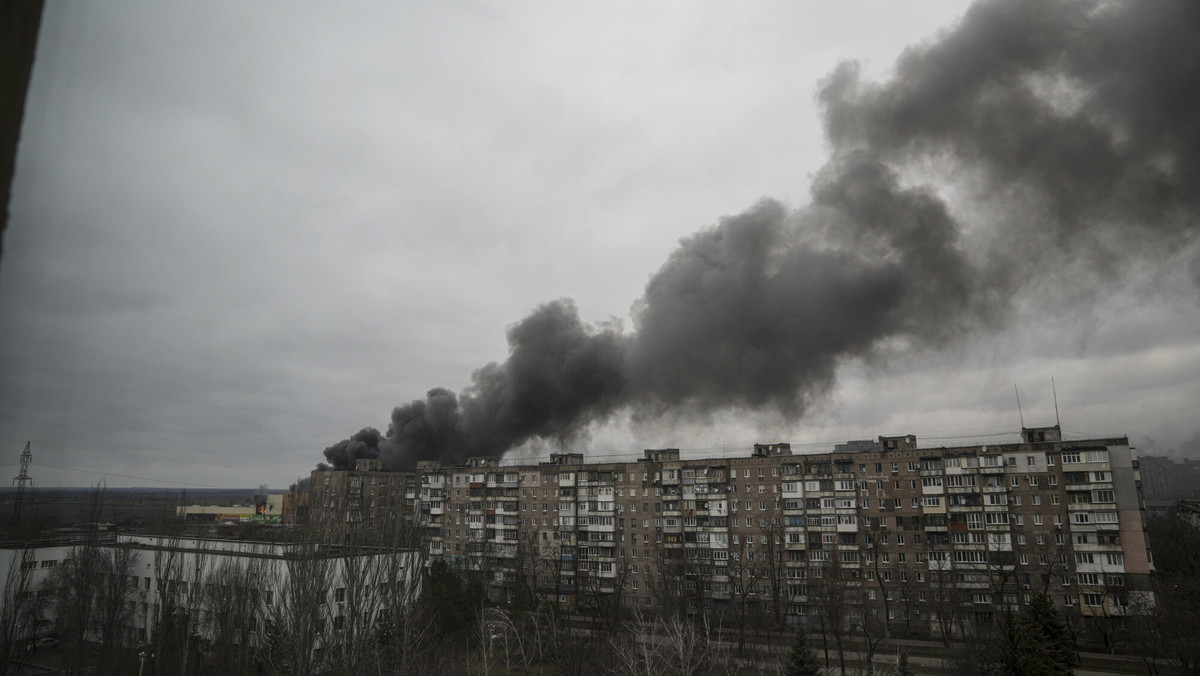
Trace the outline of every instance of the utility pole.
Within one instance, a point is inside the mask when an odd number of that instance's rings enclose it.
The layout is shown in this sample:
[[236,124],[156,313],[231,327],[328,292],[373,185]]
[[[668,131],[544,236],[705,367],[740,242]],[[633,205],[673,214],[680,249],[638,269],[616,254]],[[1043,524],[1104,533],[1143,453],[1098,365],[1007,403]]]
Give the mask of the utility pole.
[[12,480],[17,488],[16,496],[14,500],[13,523],[15,524],[20,521],[26,486],[33,484],[32,480],[29,475],[29,466],[31,462],[31,455],[30,442],[27,441],[20,459],[20,474]]

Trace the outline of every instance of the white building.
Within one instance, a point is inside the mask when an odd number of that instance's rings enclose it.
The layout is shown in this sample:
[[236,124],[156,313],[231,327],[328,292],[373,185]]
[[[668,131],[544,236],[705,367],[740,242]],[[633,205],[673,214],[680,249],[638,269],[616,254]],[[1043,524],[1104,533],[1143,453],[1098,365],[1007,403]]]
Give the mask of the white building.
[[[268,631],[274,635],[273,645],[286,644],[288,637],[313,660],[345,643],[366,640],[382,614],[405,607],[416,598],[420,583],[420,567],[410,550],[353,548],[325,545],[139,535],[119,535],[25,547],[0,547],[0,571],[6,580],[0,613],[7,635],[0,640],[19,641],[46,635],[64,626],[60,600],[76,593],[63,585],[90,585],[100,607],[101,587],[120,589],[125,599],[116,632],[124,646],[151,648],[171,638],[155,632],[166,617],[183,618],[184,635],[197,635],[214,651],[241,651],[241,659],[263,644]],[[83,618],[87,641],[99,641],[103,630],[96,619]],[[73,572],[81,560],[97,571],[93,576],[56,574]]]

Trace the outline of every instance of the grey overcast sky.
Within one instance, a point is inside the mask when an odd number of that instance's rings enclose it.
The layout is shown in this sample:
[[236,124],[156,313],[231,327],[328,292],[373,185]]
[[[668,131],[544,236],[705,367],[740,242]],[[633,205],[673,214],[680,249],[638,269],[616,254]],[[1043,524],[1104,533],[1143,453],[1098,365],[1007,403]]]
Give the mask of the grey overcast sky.
[[[935,445],[1011,441],[1020,426],[1013,385],[1018,383],[1026,424],[1054,423],[1053,376],[1064,430],[1072,436],[1127,434],[1143,452],[1200,452],[1200,266],[1195,237],[1196,135],[1166,118],[1168,104],[1189,114],[1196,102],[1135,91],[1138,106],[1124,105],[1125,80],[1153,83],[1132,66],[1115,74],[1087,47],[1023,61],[1017,77],[985,75],[972,56],[978,43],[997,44],[991,26],[1038,24],[1052,44],[1059,17],[991,16],[952,2],[459,2],[48,2],[32,78],[0,274],[0,464],[13,476],[23,443],[31,440],[39,485],[284,486],[325,459],[321,451],[371,425],[386,434],[394,411],[439,386],[456,393],[509,370],[506,330],[535,312],[563,311],[613,339],[602,346],[639,370],[566,424],[537,423],[508,435],[528,458],[566,446],[604,460],[662,445],[707,453],[743,451],[756,441],[792,441],[799,450],[825,450],[833,441],[909,432]],[[679,376],[721,350],[679,345],[727,322],[686,316],[679,287],[718,297],[728,288],[691,261],[725,261],[739,245],[736,233],[760,233],[769,252],[764,281],[789,280],[769,311],[802,354],[739,352],[736,362],[771,383],[753,388],[740,372],[702,381]],[[881,236],[893,216],[863,208],[847,177],[866,174],[868,183],[919,215]],[[1163,186],[1154,198],[1102,168],[1112,156]],[[997,99],[1017,110],[1018,92],[1038,102],[1044,119],[985,115]],[[1168,89],[1197,83],[1196,65],[1172,80],[1161,60],[1145,57]],[[1114,151],[1092,152],[1081,122],[1111,132]],[[931,84],[912,107],[922,84],[979,81],[971,101]],[[872,320],[869,309],[904,285],[886,319]],[[1107,22],[1105,6],[1075,21]],[[810,337],[814,333],[843,340],[834,350]],[[956,304],[930,300],[962,286]],[[733,382],[729,398],[708,390]],[[789,317],[794,306],[820,314]],[[928,243],[937,228],[949,244]]]

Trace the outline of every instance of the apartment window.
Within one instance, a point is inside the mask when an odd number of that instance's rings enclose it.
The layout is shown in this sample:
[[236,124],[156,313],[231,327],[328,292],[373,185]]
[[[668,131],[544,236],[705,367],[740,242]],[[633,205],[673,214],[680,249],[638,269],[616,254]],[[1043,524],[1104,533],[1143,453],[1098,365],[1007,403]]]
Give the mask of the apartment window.
[[1075,464],[1081,462],[1081,453],[1077,451],[1063,451],[1061,455],[1063,464]]
[[1039,495],[1034,495],[1031,497],[1032,505],[1037,506],[1041,505],[1041,496]]
[[894,462],[893,462],[891,466],[891,472],[894,473],[898,473],[899,469],[898,468],[898,463]]
[[1019,478],[1018,476],[1014,476],[1010,478],[1010,482],[1013,487],[1019,486]]

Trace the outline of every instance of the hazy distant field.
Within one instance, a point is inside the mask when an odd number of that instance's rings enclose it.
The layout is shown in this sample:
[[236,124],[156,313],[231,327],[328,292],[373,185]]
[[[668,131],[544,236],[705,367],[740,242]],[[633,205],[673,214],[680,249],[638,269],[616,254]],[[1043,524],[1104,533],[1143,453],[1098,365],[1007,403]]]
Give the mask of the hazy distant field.
[[[173,516],[178,505],[208,504],[242,505],[252,504],[255,488],[233,489],[190,489],[185,491],[150,488],[108,488],[101,495],[100,522],[128,526],[148,525]],[[41,521],[46,528],[68,527],[88,521],[94,490],[89,488],[55,488],[27,491],[23,511],[23,521]],[[0,522],[7,522],[12,513],[15,490],[11,488],[0,489]]]

